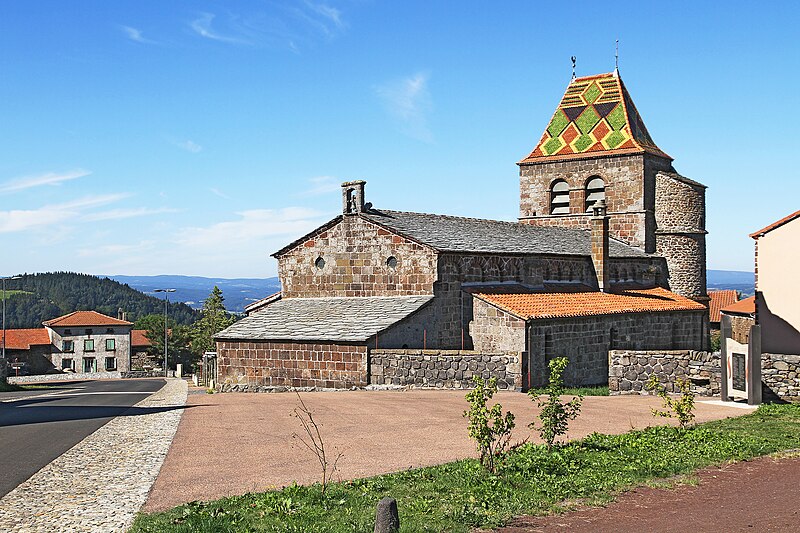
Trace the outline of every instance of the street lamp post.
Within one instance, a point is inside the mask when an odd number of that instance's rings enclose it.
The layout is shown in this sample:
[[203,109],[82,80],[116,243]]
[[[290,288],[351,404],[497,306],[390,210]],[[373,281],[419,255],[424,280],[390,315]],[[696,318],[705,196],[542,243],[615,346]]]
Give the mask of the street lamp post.
[[168,288],[164,289],[155,289],[154,292],[161,293],[161,292],[165,293],[164,321],[164,340],[165,344],[164,349],[164,375],[166,379],[168,376],[168,329],[167,322],[168,304],[169,302],[168,297],[168,293],[174,292],[177,290],[173,288]]
[[3,332],[2,345],[2,358],[4,362],[6,358],[6,325],[5,321],[6,307],[6,301],[5,284],[6,280],[12,280],[21,279],[23,276],[9,276],[5,277],[2,277],[2,328]]

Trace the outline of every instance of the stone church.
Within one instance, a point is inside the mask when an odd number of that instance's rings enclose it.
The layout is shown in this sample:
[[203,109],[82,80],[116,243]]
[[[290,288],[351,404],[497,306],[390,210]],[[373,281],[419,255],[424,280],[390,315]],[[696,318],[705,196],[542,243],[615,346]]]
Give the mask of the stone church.
[[705,251],[705,186],[675,172],[671,157],[655,145],[617,72],[573,79],[534,150],[519,162],[520,208],[518,223],[389,210],[367,203],[364,180],[342,183],[342,214],[273,254],[278,261],[282,291],[250,306],[247,317],[216,335],[219,379],[223,390],[257,390],[288,387],[347,387],[382,384],[467,388],[473,374],[497,376],[502,387],[522,390],[545,383],[548,359],[561,356],[571,359],[565,377],[569,384],[602,384],[608,381],[608,351],[612,349],[651,350],[703,349],[708,341]]

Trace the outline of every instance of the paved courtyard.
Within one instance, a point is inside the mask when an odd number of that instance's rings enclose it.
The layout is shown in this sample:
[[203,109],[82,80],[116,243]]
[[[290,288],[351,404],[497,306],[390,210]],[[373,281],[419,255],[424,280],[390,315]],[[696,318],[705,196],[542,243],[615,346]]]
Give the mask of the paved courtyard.
[[[267,490],[297,482],[305,485],[319,480],[319,466],[314,456],[291,437],[302,428],[291,413],[298,403],[295,393],[265,394],[228,393],[224,394],[190,394],[186,403],[195,407],[185,410],[172,445],[144,509],[148,511],[163,510],[192,500],[211,500],[226,496]],[[427,466],[475,455],[474,446],[468,437],[462,413],[467,406],[463,391],[409,390],[405,391],[362,391],[301,393],[306,404],[321,424],[326,446],[344,454],[338,465],[342,479],[364,477],[415,467]],[[651,416],[650,408],[661,406],[659,398],[646,396],[587,397],[580,417],[572,423],[568,438],[580,438],[593,432],[618,433],[672,421]],[[538,414],[534,404],[524,393],[504,392],[495,396],[505,409],[513,411],[518,419],[513,440],[539,440],[526,426]],[[698,402],[696,410],[698,422],[745,414],[750,410],[726,405]]]

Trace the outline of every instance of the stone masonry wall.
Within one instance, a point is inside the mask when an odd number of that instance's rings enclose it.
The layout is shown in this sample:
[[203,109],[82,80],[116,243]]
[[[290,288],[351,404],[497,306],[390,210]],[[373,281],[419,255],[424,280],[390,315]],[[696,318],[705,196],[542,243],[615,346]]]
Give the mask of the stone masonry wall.
[[796,401],[800,400],[800,355],[790,354],[777,354],[763,353],[761,357],[762,363],[762,393],[765,400],[776,398]]
[[[357,216],[346,215],[341,222],[318,233],[284,254],[278,260],[278,269],[284,298],[304,297],[393,296],[431,294],[436,277],[437,254],[431,248],[406,239]],[[390,257],[396,258],[396,265],[386,264]]]
[[[556,225],[568,227],[588,227],[590,215],[585,213],[584,194],[586,184],[592,176],[599,176],[605,183],[611,236],[620,239],[629,244],[653,252],[655,245],[653,230],[654,177],[656,172],[671,170],[670,160],[645,154],[595,157],[520,165],[520,221],[528,223],[542,225]],[[550,192],[554,181],[559,179],[566,180],[570,188],[570,215],[550,216]]]
[[666,258],[670,273],[669,284],[670,289],[681,295],[697,299],[705,298],[707,294],[706,283],[705,210],[705,190],[702,186],[690,184],[671,174],[658,172],[656,176],[655,218],[656,224],[656,253]]
[[667,349],[682,350],[695,349],[703,346],[705,313],[701,311],[688,312],[632,313],[626,314],[540,320],[531,321],[528,334],[530,359],[528,366],[531,386],[537,387],[545,384],[549,360],[556,357],[566,357],[571,361],[565,372],[565,382],[569,385],[592,385],[606,383],[609,375],[608,354],[610,350],[662,350]]
[[370,384],[398,385],[431,388],[467,389],[472,387],[472,376],[477,375],[487,379],[493,377],[497,378],[498,388],[503,389],[521,390],[522,384],[521,363],[522,353],[485,353],[473,351],[443,350],[370,350]]
[[675,350],[671,351],[653,350],[642,351],[614,350],[609,353],[609,387],[611,395],[626,394],[647,394],[644,388],[651,375],[657,375],[669,392],[678,392],[675,382],[677,378],[688,378],[691,383],[691,391],[700,396],[718,396],[721,392],[720,354],[693,350]]
[[502,310],[476,297],[473,300],[473,321],[470,326],[470,330],[476,350],[487,352],[514,351],[524,351],[526,347],[526,321]]
[[217,341],[217,354],[219,387],[223,390],[257,390],[278,387],[302,387],[347,388],[367,385],[367,346],[351,344],[253,341]]

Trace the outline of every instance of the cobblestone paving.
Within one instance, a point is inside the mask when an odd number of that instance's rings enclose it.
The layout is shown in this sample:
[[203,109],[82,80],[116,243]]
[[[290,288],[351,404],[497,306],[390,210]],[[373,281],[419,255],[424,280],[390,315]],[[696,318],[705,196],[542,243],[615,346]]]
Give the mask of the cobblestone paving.
[[[120,416],[115,418],[35,474],[0,500],[0,531],[17,533],[63,531],[95,533],[126,530],[145,501],[170,446],[184,409],[174,409],[133,416]],[[187,397],[187,384],[184,380],[170,379],[162,389],[139,403],[134,407],[155,409],[184,405]]]

